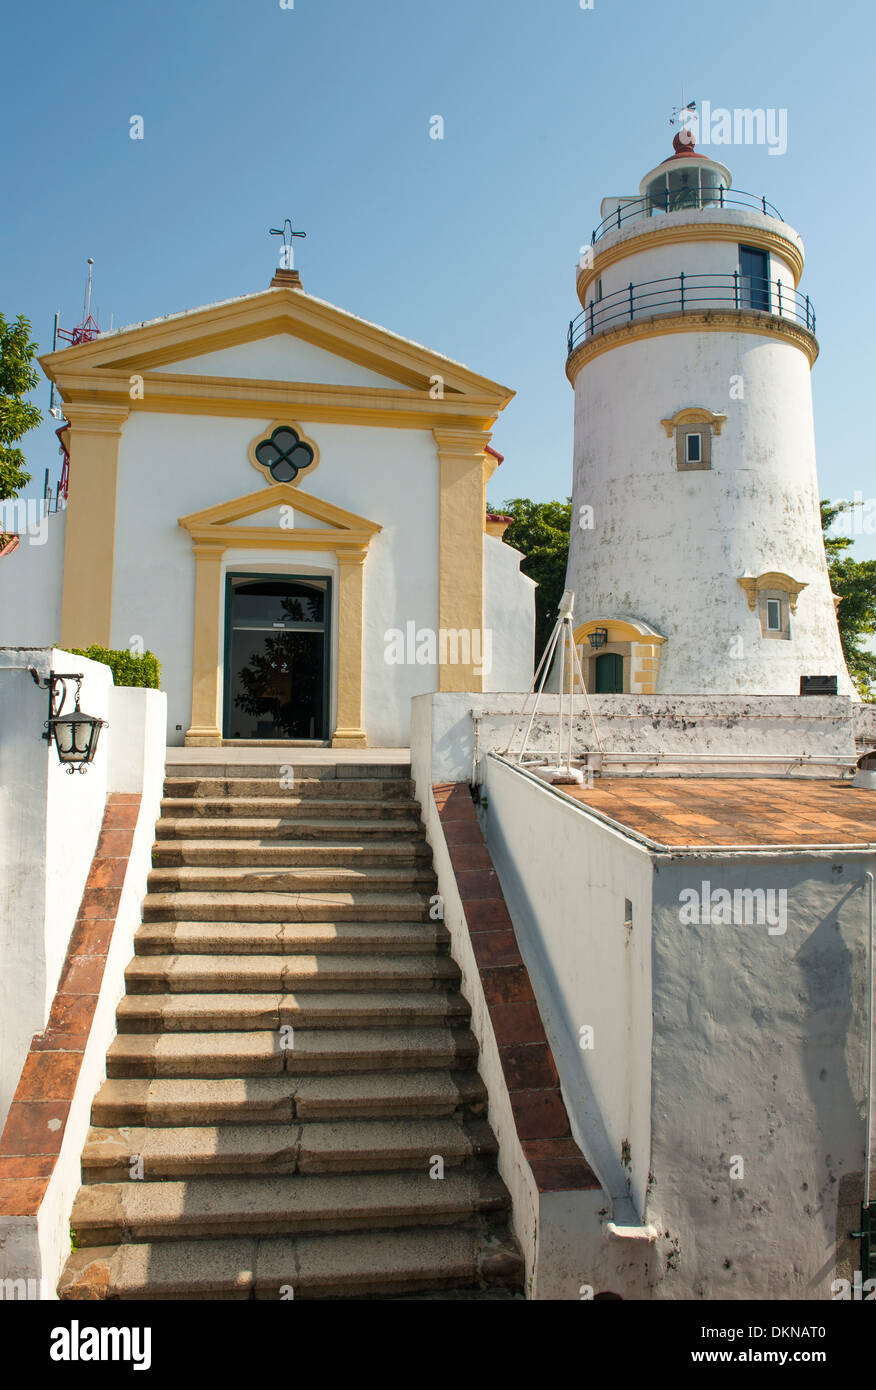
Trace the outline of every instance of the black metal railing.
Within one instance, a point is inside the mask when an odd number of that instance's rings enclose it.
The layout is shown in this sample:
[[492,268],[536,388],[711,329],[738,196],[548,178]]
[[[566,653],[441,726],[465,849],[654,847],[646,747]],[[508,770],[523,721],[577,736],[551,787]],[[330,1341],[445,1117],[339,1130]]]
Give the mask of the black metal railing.
[[744,275],[737,271],[724,274],[681,274],[626,286],[600,299],[594,299],[568,324],[567,345],[570,353],[583,341],[626,322],[668,313],[701,312],[708,309],[754,311],[790,320],[815,334],[815,314],[808,295],[804,296],[783,281]]
[[667,190],[663,195],[649,195],[626,202],[597,226],[592,232],[591,245],[610,232],[617,230],[628,220],[637,220],[678,211],[719,209],[726,207],[754,210],[783,221],[777,209],[762,196],[751,194],[741,190],[720,188],[711,190],[686,189],[674,191]]

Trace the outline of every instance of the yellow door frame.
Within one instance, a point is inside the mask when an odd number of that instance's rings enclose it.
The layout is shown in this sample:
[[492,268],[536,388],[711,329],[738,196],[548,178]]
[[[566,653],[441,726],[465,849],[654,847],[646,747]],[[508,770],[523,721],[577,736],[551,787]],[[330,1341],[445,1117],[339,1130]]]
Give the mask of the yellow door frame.
[[[370,542],[382,526],[282,482],[178,519],[191,536],[196,565],[191,724],[185,736],[185,746],[221,746],[220,709],[222,678],[222,604],[223,557],[227,549],[307,551],[326,551],[335,555],[338,562],[338,635],[336,724],[330,741],[333,747],[361,748],[367,746],[363,715],[363,615],[364,567]],[[318,528],[235,525],[246,518],[280,505],[284,505],[325,524]]]

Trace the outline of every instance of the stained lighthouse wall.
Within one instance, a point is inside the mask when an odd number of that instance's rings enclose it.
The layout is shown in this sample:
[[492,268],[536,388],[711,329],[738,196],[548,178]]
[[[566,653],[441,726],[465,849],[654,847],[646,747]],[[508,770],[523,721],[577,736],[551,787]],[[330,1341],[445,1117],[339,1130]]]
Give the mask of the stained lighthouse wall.
[[[617,346],[585,364],[575,382],[574,516],[583,504],[593,508],[593,529],[573,529],[568,585],[576,590],[578,615],[630,615],[645,621],[667,638],[661,656],[659,691],[667,693],[747,693],[798,694],[800,674],[838,674],[840,693],[853,693],[841,653],[821,534],[808,358],[796,347],[771,337],[744,333],[702,331],[655,336]],[[807,586],[799,595],[787,639],[763,637],[758,609],[751,610],[739,577],[782,570]],[[660,422],[693,405],[727,416],[719,435],[712,440],[711,469],[679,471],[675,444]]]

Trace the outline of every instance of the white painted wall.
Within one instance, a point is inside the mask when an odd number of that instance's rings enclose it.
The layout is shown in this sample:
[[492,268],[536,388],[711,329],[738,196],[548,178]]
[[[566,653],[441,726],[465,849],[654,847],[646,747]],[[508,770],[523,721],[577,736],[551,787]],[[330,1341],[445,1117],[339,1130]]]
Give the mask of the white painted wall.
[[[771,775],[838,777],[853,767],[857,754],[854,732],[865,733],[851,718],[860,708],[844,697],[713,696],[704,697],[601,695],[589,699],[610,772],[620,775],[706,774],[710,776]],[[416,698],[414,705],[426,704],[431,708],[433,775],[434,781],[472,781],[481,778],[475,767],[475,748],[481,761],[489,752],[518,751],[525,726],[519,723],[526,693],[471,694],[444,692]],[[541,748],[556,742],[557,695],[543,695],[533,730],[533,739]],[[582,757],[597,748],[593,723],[585,716],[580,698],[576,698],[572,757]]]
[[[576,380],[573,515],[585,504],[593,508],[593,529],[572,528],[567,585],[577,593],[576,617],[629,616],[644,620],[668,639],[663,647],[657,690],[664,694],[798,694],[801,674],[838,674],[840,694],[855,695],[842,656],[821,536],[808,360],[795,346],[755,335],[711,332],[674,334],[620,345],[585,364]],[[778,569],[807,584],[790,619],[791,640],[765,638],[737,578]],[[678,471],[674,439],[668,439],[659,421],[694,404],[727,416],[721,435],[713,440],[711,470]],[[731,381],[742,378],[745,399],[730,399]]]
[[[83,672],[81,707],[87,712],[107,719],[113,678],[108,667],[56,649],[0,648],[0,965],[0,1128],[4,1122],[33,1034],[45,1027],[102,823],[108,785],[108,730],[102,730],[95,759],[86,773],[68,774],[53,749],[41,737],[47,713],[48,694],[35,686],[26,668],[34,665],[41,674]],[[65,711],[73,708],[74,684]]]
[[[797,855],[793,857],[690,859],[659,863],[654,883],[652,1171],[655,1176],[648,1216],[672,1238],[659,1244],[663,1277],[659,1297],[713,1299],[827,1299],[833,1277],[854,1272],[836,1268],[838,1241],[857,1259],[860,1245],[842,1240],[860,1213],[839,1215],[840,1194],[862,1171],[864,1144],[867,918],[864,872],[875,867],[874,855]],[[788,894],[788,929],[783,936],[757,926],[688,926],[679,922],[679,892],[706,879],[716,888],[784,887]],[[744,1158],[744,1178],[729,1177],[733,1155]],[[679,1253],[670,1266],[664,1262],[676,1241]]]
[[[650,1130],[651,859],[647,852],[607,826],[594,822],[581,807],[532,777],[490,755],[484,765],[487,805],[481,822],[502,886],[558,1069],[574,1135],[612,1200],[622,1205],[631,1196],[637,1219],[644,1214],[649,1170]],[[584,1050],[580,1047],[580,1028],[593,1028],[593,1047]],[[632,931],[625,928],[626,900],[632,903]],[[630,1162],[625,1168],[623,1150],[629,1145]]]
[[[112,645],[125,648],[137,634],[162,662],[162,685],[168,693],[169,742],[179,744],[190,722],[195,567],[189,535],[176,524],[178,517],[258,489],[264,480],[247,462],[248,445],[270,421],[135,413],[123,427],[119,470]],[[404,746],[408,743],[410,698],[437,685],[436,669],[417,665],[387,666],[385,634],[391,628],[405,629],[407,621],[436,630],[438,619],[438,458],[431,432],[315,424],[297,421],[320,448],[320,464],[314,476],[301,483],[301,489],[379,523],[383,529],[372,541],[365,569],[364,719],[371,745]],[[334,557],[321,553],[291,558],[288,551],[271,553],[226,552],[225,569],[262,571],[267,566],[280,573],[334,573]],[[295,522],[308,525],[302,513]]]
[[484,592],[485,628],[492,633],[492,671],[485,678],[485,689],[492,691],[526,690],[531,684],[534,668],[535,581],[519,571],[523,554],[496,537],[484,534]]
[[[59,1154],[36,1220],[10,1217],[0,1219],[0,1278],[33,1278],[42,1280],[46,1298],[51,1298],[70,1248],[69,1227],[73,1202],[81,1181],[81,1154],[89,1127],[93,1098],[105,1078],[106,1052],[116,1031],[116,1008],[124,992],[124,971],[130,961],[148,876],[164,778],[166,701],[163,691],[110,687],[108,705],[110,727],[103,732],[108,756],[107,792],[139,793],[142,798],[114,929],[106,961],[100,992]],[[91,861],[91,853],[85,866],[86,877]]]
[[20,499],[15,503],[0,504],[0,530],[7,529],[20,535],[19,546],[0,560],[0,647],[47,647],[61,638],[61,605],[66,517],[65,510],[48,516],[36,511],[31,499],[29,511],[25,509],[29,499]]

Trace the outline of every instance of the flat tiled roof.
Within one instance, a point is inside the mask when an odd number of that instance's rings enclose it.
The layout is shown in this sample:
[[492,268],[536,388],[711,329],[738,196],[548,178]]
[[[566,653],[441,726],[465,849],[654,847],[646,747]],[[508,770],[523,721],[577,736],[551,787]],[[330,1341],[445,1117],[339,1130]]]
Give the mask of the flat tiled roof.
[[876,791],[841,782],[784,778],[612,777],[597,780],[593,787],[562,787],[569,796],[658,843],[672,848],[804,846],[838,845],[860,847],[876,846]]

